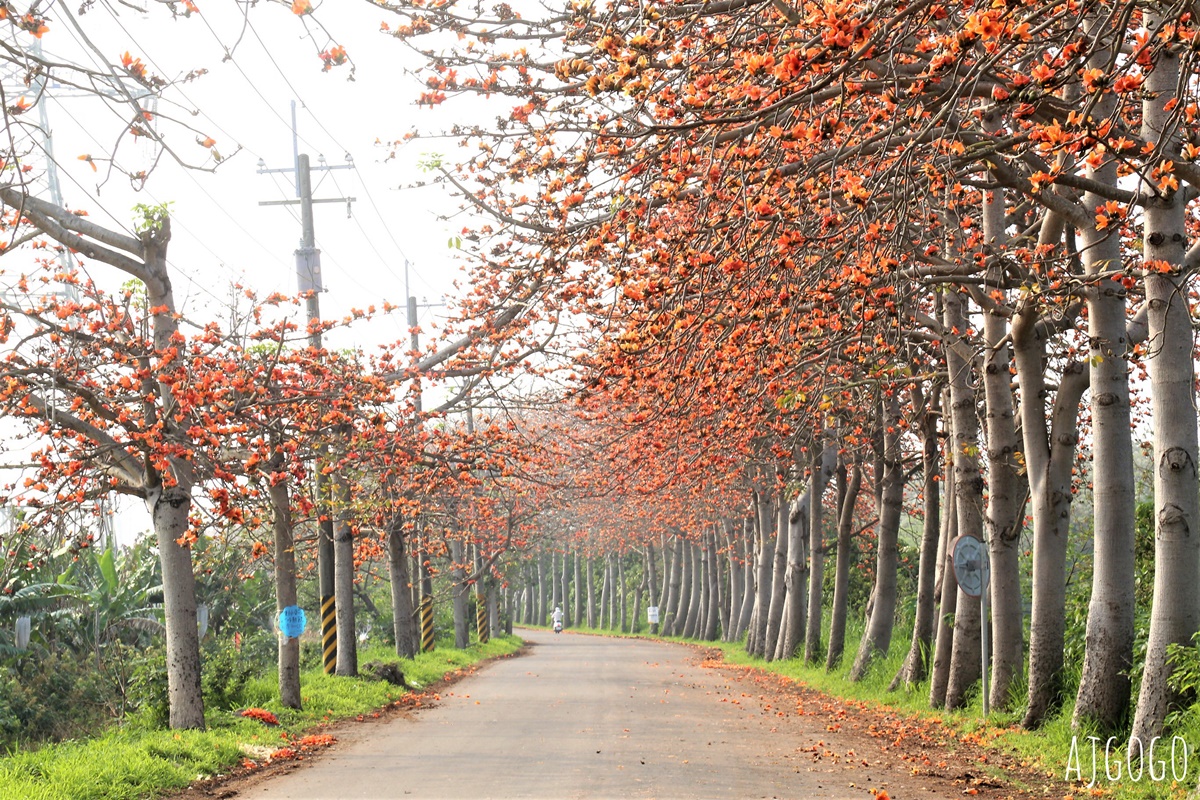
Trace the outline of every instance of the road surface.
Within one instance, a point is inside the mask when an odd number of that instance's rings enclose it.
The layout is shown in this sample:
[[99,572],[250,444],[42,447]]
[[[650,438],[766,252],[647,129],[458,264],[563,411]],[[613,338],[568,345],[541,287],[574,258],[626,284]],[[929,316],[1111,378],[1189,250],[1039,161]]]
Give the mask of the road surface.
[[[871,798],[870,789],[888,786],[886,769],[855,764],[855,758],[819,759],[812,752],[833,738],[823,717],[783,714],[770,706],[747,672],[703,668],[694,649],[667,643],[521,630],[532,646],[526,656],[498,661],[442,693],[440,703],[408,717],[351,729],[336,748],[307,766],[241,790],[237,797],[264,800],[383,798],[737,798]],[[901,794],[892,786],[892,799],[947,797],[910,784]]]

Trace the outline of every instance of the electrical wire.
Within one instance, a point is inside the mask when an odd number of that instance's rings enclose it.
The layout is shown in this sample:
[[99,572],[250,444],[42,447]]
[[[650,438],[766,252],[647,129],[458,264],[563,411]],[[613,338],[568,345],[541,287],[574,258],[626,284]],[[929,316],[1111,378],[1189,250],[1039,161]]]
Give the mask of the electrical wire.
[[[339,149],[349,153],[349,149],[345,147],[303,99],[300,93],[292,83],[287,74],[279,64],[252,22],[247,18],[247,26],[257,41],[270,62],[301,105],[317,125]],[[365,180],[360,175],[359,180],[364,195],[383,228],[385,234],[405,262],[412,268],[413,264],[393,234]],[[421,276],[414,266],[412,273],[429,288],[432,288]],[[389,272],[399,281],[400,277],[388,267]],[[366,238],[367,234],[360,224],[360,228]],[[378,251],[372,243],[372,249]]]

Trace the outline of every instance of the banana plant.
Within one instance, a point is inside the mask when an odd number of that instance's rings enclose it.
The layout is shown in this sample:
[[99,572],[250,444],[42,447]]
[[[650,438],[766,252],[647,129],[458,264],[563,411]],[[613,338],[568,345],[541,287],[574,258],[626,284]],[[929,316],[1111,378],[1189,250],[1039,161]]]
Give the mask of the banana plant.
[[105,644],[132,635],[133,643],[144,641],[144,634],[157,635],[164,631],[161,615],[162,588],[156,561],[137,549],[118,554],[111,546],[101,552],[85,548],[57,580],[57,585],[68,602],[48,614],[54,626],[67,632],[70,646],[78,652],[90,652],[95,656],[98,668],[102,666],[102,652]]

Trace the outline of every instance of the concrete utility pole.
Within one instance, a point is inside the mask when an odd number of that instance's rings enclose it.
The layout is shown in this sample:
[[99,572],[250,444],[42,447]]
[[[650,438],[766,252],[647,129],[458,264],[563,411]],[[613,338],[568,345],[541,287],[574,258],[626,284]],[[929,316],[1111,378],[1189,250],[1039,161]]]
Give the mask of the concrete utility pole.
[[[434,650],[433,609],[433,579],[429,568],[427,551],[419,537],[413,552],[417,567],[416,595],[414,599],[414,605],[419,611],[422,630],[422,652]],[[407,298],[407,321],[410,331],[410,340],[414,364],[420,361],[420,345],[418,329],[418,309],[437,307],[442,303],[433,303],[419,304],[416,297],[411,293],[409,278],[409,262],[405,259],[405,291]],[[421,384],[419,375],[414,375],[414,409],[418,418],[422,410]]]
[[[321,318],[319,296],[323,289],[320,262],[320,251],[316,248],[313,203],[345,202],[348,210],[355,197],[313,199],[309,155],[298,153],[294,134],[294,167],[270,169],[260,159],[258,173],[292,172],[296,177],[297,200],[263,201],[259,205],[301,205],[302,236],[300,246],[295,252],[298,290],[306,296],[310,346],[319,351],[324,348],[319,323]],[[333,674],[336,668],[337,632],[334,580],[334,549],[329,478],[321,469],[316,469],[316,493],[319,524],[318,537],[318,566],[323,664],[324,673]],[[347,165],[327,166],[321,156],[319,170],[354,169],[353,160],[347,155]],[[295,106],[292,102],[293,130],[295,135]]]

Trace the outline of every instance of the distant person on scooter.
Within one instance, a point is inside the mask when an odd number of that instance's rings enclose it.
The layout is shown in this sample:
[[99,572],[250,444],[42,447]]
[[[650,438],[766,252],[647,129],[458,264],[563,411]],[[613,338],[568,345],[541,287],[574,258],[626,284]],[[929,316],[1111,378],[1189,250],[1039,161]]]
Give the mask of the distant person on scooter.
[[552,620],[553,629],[555,633],[561,633],[563,626],[563,621],[564,615],[561,607],[556,606],[551,616]]

